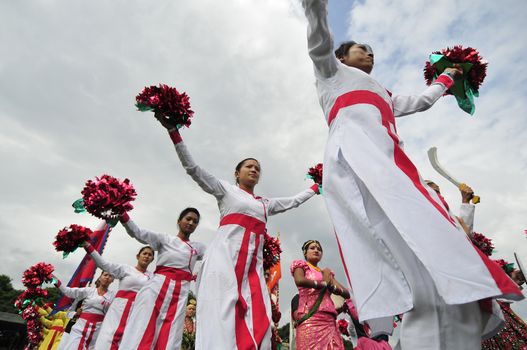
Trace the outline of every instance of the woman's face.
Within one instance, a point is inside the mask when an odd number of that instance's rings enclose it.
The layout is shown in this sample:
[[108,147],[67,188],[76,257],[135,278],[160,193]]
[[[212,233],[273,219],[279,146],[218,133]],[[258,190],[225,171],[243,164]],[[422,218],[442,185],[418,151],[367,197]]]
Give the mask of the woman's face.
[[136,257],[138,262],[138,265],[145,268],[154,260],[154,253],[152,249],[148,248],[144,248]]
[[258,183],[260,175],[260,166],[257,160],[249,159],[244,162],[240,168],[240,170],[235,172],[235,176],[239,184],[243,184],[244,185],[252,188]]
[[526,282],[525,277],[521,271],[522,270],[516,269],[511,273],[511,277],[514,282],[519,286],[520,286]]
[[188,213],[184,215],[182,219],[178,221],[178,225],[180,229],[181,232],[187,236],[193,233],[197,227],[199,223],[199,218],[197,214],[193,212],[188,212]]
[[111,274],[107,272],[103,272],[99,279],[100,286],[106,288],[113,282],[114,278]]
[[308,247],[305,256],[306,260],[312,263],[317,263],[322,259],[322,255],[323,255],[321,247],[315,242],[312,242]]

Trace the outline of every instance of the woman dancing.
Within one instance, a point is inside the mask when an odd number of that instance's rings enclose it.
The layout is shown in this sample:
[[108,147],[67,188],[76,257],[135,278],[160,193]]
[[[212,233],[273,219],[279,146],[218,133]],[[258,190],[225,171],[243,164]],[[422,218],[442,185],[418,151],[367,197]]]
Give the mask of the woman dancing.
[[89,242],[85,242],[84,247],[87,252],[95,262],[98,267],[112,274],[115,278],[119,280],[119,288],[106,314],[103,322],[96,342],[95,349],[108,350],[114,350],[118,349],[125,327],[136,297],[137,292],[141,289],[152,276],[152,273],[147,271],[148,265],[154,260],[154,252],[152,248],[148,246],[142,247],[136,256],[137,262],[136,266],[108,262],[97,252]]
[[204,191],[214,196],[218,203],[221,218],[217,233],[209,247],[203,264],[198,291],[198,299],[196,323],[196,349],[235,349],[242,350],[271,348],[271,309],[263,271],[263,237],[266,227],[267,217],[297,207],[315,194],[319,187],[314,186],[292,197],[267,199],[254,195],[254,189],[259,180],[261,168],[259,162],[253,158],[248,158],[239,162],[235,169],[236,186],[218,179],[207,172],[195,163],[176,128],[165,120],[163,116],[155,115],[163,126],[167,128],[181,162],[186,171]]
[[57,279],[56,285],[63,294],[72,299],[83,299],[82,307],[82,311],[78,319],[71,329],[69,336],[62,339],[59,345],[59,349],[67,349],[90,350],[95,348],[95,344],[101,328],[102,322],[109,307],[114,297],[114,293],[108,290],[108,288],[115,278],[107,271],[103,271],[94,284],[97,287],[70,288],[65,286]]
[[135,349],[139,350],[160,349],[179,349],[181,344],[186,303],[191,281],[193,277],[192,272],[196,261],[202,258],[206,248],[202,243],[190,241],[190,236],[195,230],[199,223],[200,215],[196,208],[186,208],[180,213],[177,223],[180,230],[176,236],[167,234],[155,233],[139,228],[126,214],[121,216],[120,220],[129,235],[144,244],[149,244],[153,250],[158,251],[158,259],[154,276],[138,292],[130,317],[133,322],[129,322],[126,327],[120,345],[120,349]]

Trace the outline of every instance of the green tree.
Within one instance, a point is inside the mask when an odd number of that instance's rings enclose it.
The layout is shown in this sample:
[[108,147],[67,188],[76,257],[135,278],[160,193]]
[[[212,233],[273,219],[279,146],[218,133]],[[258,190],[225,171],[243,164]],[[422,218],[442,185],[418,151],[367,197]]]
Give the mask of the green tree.
[[5,275],[0,275],[0,311],[3,312],[14,313],[18,313],[18,310],[14,306],[15,301],[18,296],[22,291],[14,289],[12,285],[12,280],[9,276]]

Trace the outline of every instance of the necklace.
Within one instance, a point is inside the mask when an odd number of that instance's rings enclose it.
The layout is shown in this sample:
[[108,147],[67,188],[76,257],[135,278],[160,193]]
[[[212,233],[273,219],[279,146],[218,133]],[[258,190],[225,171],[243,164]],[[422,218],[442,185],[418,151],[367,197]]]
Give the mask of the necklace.
[[307,261],[306,261],[308,265],[314,269],[315,270],[319,272],[322,270],[318,267],[313,265]]

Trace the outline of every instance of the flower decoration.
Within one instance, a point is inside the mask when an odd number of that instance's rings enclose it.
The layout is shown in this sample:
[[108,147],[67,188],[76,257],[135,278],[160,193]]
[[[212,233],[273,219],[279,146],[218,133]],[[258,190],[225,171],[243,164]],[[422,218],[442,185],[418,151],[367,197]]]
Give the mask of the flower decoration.
[[34,265],[28,269],[23,273],[22,284],[27,288],[35,288],[41,285],[46,282],[51,282],[53,277],[52,274],[54,270],[53,265],[44,263],[45,262],[41,262]]
[[349,331],[349,322],[345,319],[339,319],[337,323],[338,328],[341,334],[346,336],[350,336]]
[[75,224],[73,224],[68,227],[64,228],[57,233],[55,240],[53,244],[57,251],[62,251],[65,258],[70,252],[71,253],[81,246],[84,242],[89,240],[92,233],[91,229]]
[[482,252],[487,256],[491,256],[493,252],[494,248],[494,247],[493,243],[491,239],[480,233],[474,232],[472,239],[473,244]]
[[136,106],[139,111],[153,111],[163,116],[168,123],[179,129],[183,126],[189,127],[194,113],[191,109],[189,97],[186,93],[180,93],[176,88],[168,86],[164,84],[159,84],[159,86],[153,86],[145,87],[136,97]]
[[316,184],[321,185],[322,185],[323,171],[323,164],[319,163],[315,165],[315,166],[308,169],[307,177],[313,180]]
[[280,255],[282,251],[279,239],[272,237],[265,232],[264,238],[263,255],[263,266],[264,270],[269,269],[275,265],[280,261]]
[[99,218],[107,220],[114,219],[134,208],[130,202],[134,200],[137,193],[128,179],[121,181],[114,177],[105,174],[92,180],[87,181],[84,188],[81,192],[83,196],[84,206],[89,213]]
[[425,62],[424,75],[427,85],[431,85],[446,68],[455,66],[453,64],[459,64],[463,69],[463,78],[455,83],[447,92],[447,94],[452,94],[456,97],[459,107],[471,115],[475,112],[474,97],[479,97],[479,89],[485,78],[488,63],[482,59],[478,51],[471,47],[465,47],[457,45],[452,48],[448,48],[433,52],[430,56],[430,60]]

